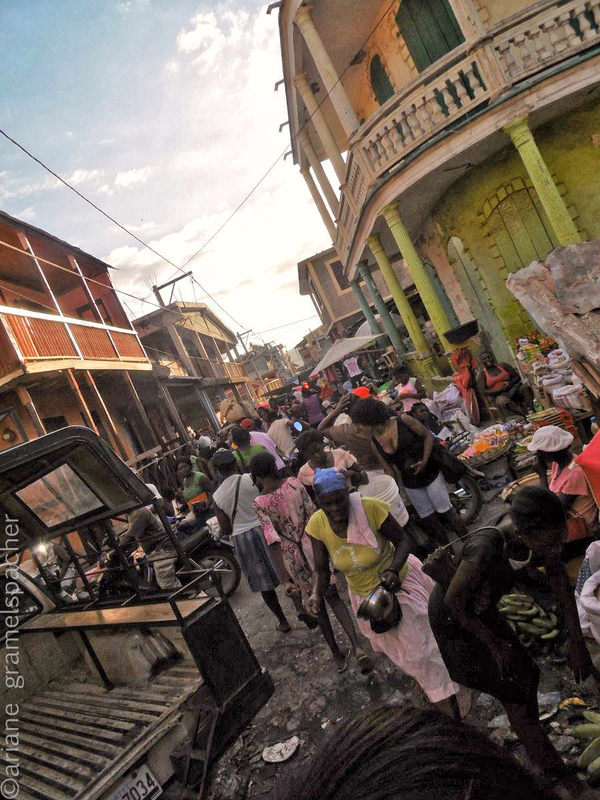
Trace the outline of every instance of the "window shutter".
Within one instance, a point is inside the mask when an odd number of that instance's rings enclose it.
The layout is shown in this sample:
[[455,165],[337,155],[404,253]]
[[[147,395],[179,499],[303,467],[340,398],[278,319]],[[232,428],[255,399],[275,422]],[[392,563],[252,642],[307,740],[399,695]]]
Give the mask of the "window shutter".
[[394,95],[394,90],[383,64],[379,56],[375,55],[371,60],[370,65],[370,80],[373,91],[379,104],[383,105],[388,99]]
[[399,30],[420,73],[432,64],[464,42],[464,36],[449,4],[448,0],[402,0],[396,19]]

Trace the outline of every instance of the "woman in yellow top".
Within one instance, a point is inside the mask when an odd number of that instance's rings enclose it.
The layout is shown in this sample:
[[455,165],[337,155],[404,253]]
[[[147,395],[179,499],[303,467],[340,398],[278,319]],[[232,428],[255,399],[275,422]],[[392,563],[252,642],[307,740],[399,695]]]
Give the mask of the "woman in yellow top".
[[395,591],[402,613],[400,623],[383,633],[374,633],[369,622],[357,617],[360,630],[369,639],[374,650],[383,652],[394,663],[418,682],[431,701],[450,713],[459,712],[455,697],[459,687],[451,680],[430,627],[428,617],[428,601],[435,584],[422,570],[421,562],[409,553],[410,543],[399,524],[389,513],[390,505],[374,498],[363,498],[357,493],[349,494],[343,473],[334,468],[316,470],[313,485],[320,509],[310,519],[306,528],[312,542],[317,577],[308,606],[311,613],[317,614],[323,603],[323,597],[329,581],[330,562],[346,576],[352,608],[355,614],[364,598],[384,580],[387,586]]

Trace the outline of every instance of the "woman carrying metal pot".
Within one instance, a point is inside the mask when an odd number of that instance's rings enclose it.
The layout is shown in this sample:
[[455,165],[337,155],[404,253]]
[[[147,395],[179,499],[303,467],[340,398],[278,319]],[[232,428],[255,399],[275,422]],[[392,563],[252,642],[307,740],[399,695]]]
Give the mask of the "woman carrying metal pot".
[[389,513],[390,506],[379,500],[349,493],[344,474],[335,468],[316,469],[313,486],[320,509],[309,520],[306,529],[311,538],[315,562],[316,578],[307,609],[316,616],[320,611],[329,580],[330,562],[346,576],[351,604],[361,631],[369,640],[374,651],[383,652],[394,663],[418,682],[432,703],[448,713],[457,714],[456,692],[460,689],[450,678],[429,625],[427,609],[430,594],[434,587],[434,582],[422,572],[420,561],[409,553],[410,543],[399,524]]

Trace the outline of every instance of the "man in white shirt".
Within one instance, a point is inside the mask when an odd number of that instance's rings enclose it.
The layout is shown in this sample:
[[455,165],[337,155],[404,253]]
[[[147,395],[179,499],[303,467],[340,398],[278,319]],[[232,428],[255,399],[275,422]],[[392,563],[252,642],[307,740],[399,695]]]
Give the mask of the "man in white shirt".
[[294,441],[291,432],[294,428],[291,420],[280,417],[272,410],[267,416],[268,429],[268,433],[281,453],[288,455],[294,448]]
[[213,495],[213,505],[222,533],[232,536],[236,556],[253,592],[260,592],[266,605],[278,619],[277,631],[288,633],[291,629],[280,603],[275,590],[280,583],[278,572],[253,505],[255,498],[260,494],[249,474],[240,475],[237,471],[237,463],[231,450],[222,449],[217,451],[212,459],[221,479],[221,484]]

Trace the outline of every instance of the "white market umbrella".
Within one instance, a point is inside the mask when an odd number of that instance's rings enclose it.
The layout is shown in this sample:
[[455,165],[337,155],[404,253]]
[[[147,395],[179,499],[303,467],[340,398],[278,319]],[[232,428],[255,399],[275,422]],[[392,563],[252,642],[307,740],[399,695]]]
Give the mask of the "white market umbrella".
[[[367,336],[371,334],[371,329],[368,321],[365,320],[359,327],[354,335],[354,338],[358,338]],[[402,333],[405,329],[404,323],[399,315],[392,312],[390,315],[395,327]],[[380,327],[382,330],[381,336],[386,336],[385,332],[383,324],[382,325],[380,315],[375,315],[376,322],[380,323]]]
[[309,377],[313,377],[323,370],[339,361],[343,360],[347,356],[363,348],[381,336],[381,334],[371,334],[367,336],[355,337],[336,341],[314,369]]

